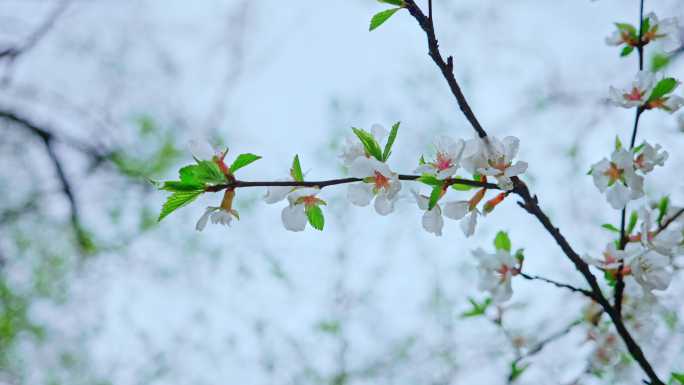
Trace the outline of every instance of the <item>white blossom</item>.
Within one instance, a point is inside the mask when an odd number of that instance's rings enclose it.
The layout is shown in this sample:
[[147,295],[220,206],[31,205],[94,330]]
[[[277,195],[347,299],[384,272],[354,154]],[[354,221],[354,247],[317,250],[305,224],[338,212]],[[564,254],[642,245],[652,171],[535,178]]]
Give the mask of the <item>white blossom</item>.
[[235,210],[231,210],[229,211],[221,207],[208,206],[202,216],[201,216],[196,225],[196,231],[203,231],[210,218],[213,224],[219,224],[227,226],[231,224],[233,217],[240,218]]
[[375,199],[374,206],[377,213],[381,215],[387,215],[394,210],[394,204],[397,200],[401,185],[397,174],[392,172],[388,165],[373,158],[359,157],[352,164],[350,168],[350,173],[353,177],[365,179],[362,182],[350,184],[348,188],[348,199],[354,204],[360,206],[366,206],[370,204],[371,200]]
[[434,145],[436,150],[435,160],[424,164],[418,167],[414,172],[422,174],[426,173],[433,174],[439,179],[445,179],[454,175],[459,166],[460,160],[466,143],[461,139],[456,141],[447,136],[440,136],[436,138]]
[[654,40],[660,42],[666,52],[671,52],[676,50],[682,46],[682,43],[680,39],[680,30],[677,17],[669,18],[659,20],[655,14],[652,12],[644,17],[649,20],[649,31],[644,33],[643,40],[647,42]]
[[668,257],[654,251],[646,249],[642,252],[635,255],[628,262],[629,268],[633,277],[644,289],[649,291],[654,290],[665,290],[669,286],[672,276],[670,269],[670,261]]
[[517,260],[508,251],[500,249],[493,253],[486,253],[483,249],[479,248],[473,251],[473,255],[478,259],[479,283],[479,289],[490,293],[494,302],[497,303],[505,302],[511,298],[512,294],[511,278],[520,272],[516,266]]
[[519,139],[512,136],[505,137],[502,141],[492,135],[485,138],[478,138],[467,141],[463,154],[462,166],[470,172],[494,177],[497,181],[497,185],[502,189],[507,191],[513,189],[512,177],[522,174],[527,170],[528,164],[522,161],[512,162],[518,153],[519,145]]
[[659,229],[657,222],[657,215],[651,208],[644,207],[639,210],[639,215],[642,221],[641,224],[639,240],[645,248],[666,256],[674,256],[682,252],[681,244],[684,240],[681,227],[677,224],[672,224],[664,229]]
[[309,206],[322,204],[324,202],[316,196],[320,191],[318,188],[301,188],[293,191],[287,195],[289,205],[282,209],[281,218],[282,222],[285,228],[290,231],[297,232],[304,230],[308,221],[306,210]]
[[660,107],[669,113],[673,113],[677,111],[684,106],[684,100],[681,96],[675,95],[667,96]]
[[[443,209],[438,202],[431,210],[428,210],[429,204],[429,197],[420,194],[412,190],[412,193],[420,209],[425,211],[422,218],[422,223],[423,227],[427,232],[432,233],[438,236],[442,236],[442,230],[444,222],[442,216],[445,216],[450,219],[455,220],[461,220],[461,227],[463,228],[464,219],[463,219],[468,212],[468,207],[469,205],[467,201],[454,201],[446,202]],[[469,235],[464,229],[464,234]],[[474,233],[474,225],[472,230]]]
[[655,83],[655,75],[649,71],[639,71],[628,89],[623,89],[619,90],[611,86],[609,90],[609,101],[618,106],[626,108],[636,107],[645,105]]
[[[351,167],[353,163],[357,158],[362,157],[370,158],[370,155],[366,153],[364,146],[358,138],[354,135],[350,135],[345,138],[345,142],[342,147],[339,157],[345,167]],[[377,142],[381,143],[388,134],[387,130],[380,124],[374,124],[371,128],[371,133]]]
[[657,166],[663,166],[669,155],[667,151],[663,150],[661,152],[661,146],[657,143],[655,147],[646,142],[644,142],[641,149],[634,162],[636,168],[645,174],[650,172]]
[[631,152],[625,149],[618,149],[611,156],[611,161],[605,158],[593,165],[592,164],[591,173],[595,185],[601,193],[606,193],[607,200],[614,209],[623,209],[630,200],[638,199],[644,195],[643,188],[643,178],[635,173],[634,167],[634,163]]

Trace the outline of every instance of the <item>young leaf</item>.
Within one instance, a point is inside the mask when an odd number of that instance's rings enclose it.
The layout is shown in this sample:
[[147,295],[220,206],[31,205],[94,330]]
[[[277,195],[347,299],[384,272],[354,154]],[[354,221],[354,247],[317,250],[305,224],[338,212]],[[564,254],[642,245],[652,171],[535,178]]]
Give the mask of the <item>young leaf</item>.
[[669,208],[669,198],[668,196],[664,196],[660,201],[658,206],[659,214],[657,219],[657,223],[660,225]]
[[632,211],[627,228],[627,234],[631,234],[635,227],[638,219],[638,215],[637,211]]
[[634,51],[634,47],[629,45],[626,45],[622,50],[620,54],[621,57],[625,57],[632,53]]
[[641,28],[644,34],[649,32],[650,30],[650,18],[647,17],[643,19],[641,26]]
[[644,147],[646,143],[645,142],[637,146],[632,150],[634,154],[636,154],[640,152]]
[[193,169],[194,174],[194,178],[200,183],[205,184],[219,184],[225,182],[226,180],[225,176],[219,167],[214,161],[203,160],[198,162],[197,167]]
[[605,229],[613,232],[620,233],[620,231],[618,228],[611,224],[604,224],[600,226]]
[[427,163],[426,162],[423,155],[421,155],[419,159],[419,165],[423,165]]
[[432,210],[437,203],[441,197],[442,193],[442,186],[441,184],[433,187],[433,189],[429,198],[428,206],[428,210]]
[[184,206],[188,204],[201,195],[203,191],[178,191],[169,196],[167,200],[163,205],[159,216],[158,221],[160,221],[168,215],[179,208]]
[[622,30],[626,30],[630,35],[632,37],[636,38],[637,36],[637,32],[636,28],[632,25],[627,23],[615,23],[616,26],[622,31]]
[[315,229],[322,231],[324,226],[324,218],[323,213],[321,209],[318,205],[313,205],[306,208],[306,212],[310,225]]
[[[455,190],[460,191],[468,191],[474,188],[474,186],[467,185],[458,183],[454,183],[450,186]],[[454,178],[461,178],[458,176],[454,176]]]
[[623,145],[619,137],[620,136],[616,136],[615,141],[615,150],[618,151],[622,149]]
[[293,162],[292,167],[290,171],[291,175],[294,180],[299,182],[303,181],[303,175],[298,155],[295,155]]
[[499,231],[496,235],[494,241],[494,245],[497,250],[500,250],[511,251],[511,243],[510,239],[508,235],[505,231]]
[[515,381],[519,376],[523,374],[524,371],[528,368],[530,364],[526,364],[522,366],[517,366],[517,362],[513,361],[511,364],[511,369],[509,377],[509,383],[511,383]]
[[675,372],[671,373],[671,378],[676,381],[680,384],[684,385],[684,373],[678,373]]
[[656,72],[661,70],[668,66],[670,62],[670,58],[668,55],[664,54],[657,54],[652,57],[651,64],[651,68],[652,72]]
[[204,187],[202,184],[196,183],[191,184],[180,181],[165,181],[159,188],[162,190],[174,192],[181,191],[203,191]]
[[231,165],[230,168],[231,173],[235,173],[239,169],[244,167],[261,158],[260,156],[250,153],[239,154],[238,156]]
[[486,310],[492,303],[492,298],[486,298],[481,304],[469,297],[468,300],[472,306],[471,310],[469,310],[461,314],[461,318],[464,318],[480,316],[485,314]]
[[649,102],[655,100],[659,99],[673,91],[678,85],[677,79],[672,78],[664,78],[657,83],[653,89],[648,99]]
[[388,138],[382,155],[383,161],[387,161],[391,153],[391,149],[395,140],[397,135],[400,122],[398,122],[393,125]]
[[373,135],[364,130],[356,128],[352,128],[353,131],[362,143],[367,153],[375,158],[380,161],[382,161],[382,151],[379,145]]
[[379,12],[372,17],[370,24],[369,31],[372,31],[381,25],[389,19],[396,12],[402,8],[400,7],[394,8],[389,9]]
[[394,5],[399,7],[403,7],[404,5],[404,1],[402,0],[378,0],[378,2],[383,3]]
[[431,186],[441,186],[443,183],[443,181],[438,179],[438,178],[433,175],[428,174],[424,174],[422,175],[416,179],[417,181],[425,184]]
[[180,181],[186,184],[201,184],[201,182],[195,177],[196,171],[198,167],[197,165],[191,165],[183,167],[179,171]]

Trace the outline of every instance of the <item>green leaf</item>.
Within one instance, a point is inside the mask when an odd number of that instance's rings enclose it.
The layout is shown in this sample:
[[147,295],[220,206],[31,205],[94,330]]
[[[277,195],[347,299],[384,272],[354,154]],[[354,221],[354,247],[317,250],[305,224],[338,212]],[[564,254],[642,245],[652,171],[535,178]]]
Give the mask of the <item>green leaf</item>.
[[626,45],[622,50],[620,54],[621,57],[625,57],[632,53],[634,51],[634,47],[629,45]]
[[442,193],[442,186],[440,185],[436,185],[438,186],[434,186],[429,198],[428,206],[428,210],[432,210],[437,203],[441,197]]
[[378,0],[378,2],[383,3],[394,5],[399,7],[403,7],[405,5],[403,0]]
[[618,228],[611,224],[604,224],[600,226],[605,229],[613,232],[620,233],[620,231]]
[[640,152],[644,147],[646,143],[645,142],[641,144],[640,145],[633,148],[632,152],[635,154]]
[[615,287],[616,283],[616,279],[610,272],[606,271],[604,271],[604,277],[608,285],[612,287]]
[[525,370],[529,367],[530,364],[526,364],[522,366],[517,366],[517,362],[514,360],[511,364],[511,369],[509,377],[509,383],[515,381],[519,376],[523,374]]
[[195,175],[196,173],[197,165],[191,165],[183,167],[179,171],[180,181],[186,184],[201,184],[201,182],[197,179]]
[[431,186],[442,186],[444,182],[444,181],[439,179],[435,176],[430,174],[424,174],[422,175],[416,179],[417,181],[425,184]]
[[180,181],[165,181],[161,187],[158,187],[162,190],[174,192],[181,191],[203,191],[205,187],[201,184],[197,183],[187,183]]
[[524,250],[525,249],[521,248],[517,250],[516,251],[514,255],[515,259],[522,265],[523,262],[525,258],[524,254]]
[[323,213],[321,209],[318,205],[313,205],[306,208],[306,212],[310,225],[315,229],[322,231],[324,227],[324,218]]
[[618,151],[622,149],[623,147],[623,145],[619,137],[620,136],[616,136],[615,141],[615,150]]
[[361,129],[356,128],[352,128],[353,131],[362,143],[366,152],[378,160],[382,162],[382,151],[378,143],[371,133]]
[[194,169],[194,176],[196,180],[200,183],[209,184],[218,184],[223,183],[227,180],[225,176],[217,164],[213,161],[206,160],[198,161],[197,168]]
[[635,227],[638,219],[638,215],[637,211],[632,211],[630,217],[629,222],[627,228],[627,234],[631,234]]
[[499,231],[496,235],[494,241],[494,245],[497,250],[504,250],[510,252],[511,250],[511,242],[507,232],[503,231]]
[[370,24],[369,31],[372,31],[381,25],[389,19],[396,12],[402,8],[400,7],[394,8],[389,9],[379,12],[372,17]]
[[669,208],[669,196],[664,196],[660,201],[658,206],[659,214],[657,219],[657,223],[660,225]]
[[479,303],[472,298],[468,298],[468,301],[471,303],[472,307],[471,309],[461,314],[461,318],[465,318],[472,317],[481,316],[485,314],[487,308],[492,304],[492,298],[487,298],[481,303]]
[[672,379],[677,381],[681,384],[684,385],[684,373],[678,373],[674,372],[670,375]]
[[651,18],[647,17],[643,19],[641,25],[641,29],[644,34],[648,33],[650,30],[650,19]]
[[302,171],[298,155],[295,155],[290,172],[291,175],[294,180],[300,182],[304,180]]
[[166,201],[163,205],[159,216],[158,221],[160,221],[168,215],[179,208],[184,206],[195,200],[198,196],[202,194],[202,191],[179,191],[173,193]]
[[242,168],[261,158],[262,157],[251,153],[246,153],[238,155],[238,156],[231,165],[230,168],[231,173],[234,173],[241,168]]
[[659,99],[673,91],[677,88],[678,84],[677,80],[673,78],[664,78],[657,83],[653,89],[649,97],[648,102]]
[[[476,187],[464,184],[457,183],[453,183],[451,186],[454,190],[461,191],[468,191]],[[453,177],[456,178],[463,179],[458,176]]]
[[669,56],[665,54],[656,54],[652,57],[651,62],[651,68],[652,72],[656,72],[661,70],[668,66],[670,62],[670,56]]
[[322,321],[317,324],[317,329],[321,331],[322,332],[335,335],[339,333],[341,329],[341,326],[339,321],[335,320],[331,321]]
[[393,125],[388,138],[382,155],[383,161],[387,161],[391,153],[391,149],[395,140],[397,135],[400,122],[398,122]]
[[637,36],[637,32],[636,28],[632,25],[628,23],[615,23],[615,24],[618,28],[618,29],[622,31],[625,30],[631,35],[629,36],[636,38]]
[[421,155],[419,159],[419,165],[423,165],[427,163],[426,162],[423,155]]

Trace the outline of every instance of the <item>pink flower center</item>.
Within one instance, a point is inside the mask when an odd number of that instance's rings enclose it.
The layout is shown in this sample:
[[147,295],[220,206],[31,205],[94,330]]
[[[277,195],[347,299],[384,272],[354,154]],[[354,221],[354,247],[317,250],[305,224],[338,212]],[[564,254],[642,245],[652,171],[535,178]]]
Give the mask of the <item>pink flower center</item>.
[[378,190],[382,188],[388,189],[389,187],[389,179],[379,172],[378,171],[374,171],[374,182],[376,190]]
[[620,179],[624,171],[620,169],[613,163],[611,163],[609,169],[604,172],[604,175],[608,176],[611,181],[612,182],[617,180]]
[[447,169],[451,167],[452,167],[452,159],[446,156],[444,153],[438,152],[437,154],[436,161],[434,164],[436,168],[440,171]]
[[306,206],[304,207],[310,207],[316,205],[319,201],[319,200],[316,196],[312,195],[308,196],[305,196],[301,198],[300,198],[302,203]]
[[645,92],[642,91],[635,87],[634,87],[630,93],[626,93],[623,95],[626,100],[633,101],[640,101],[643,97],[645,93]]

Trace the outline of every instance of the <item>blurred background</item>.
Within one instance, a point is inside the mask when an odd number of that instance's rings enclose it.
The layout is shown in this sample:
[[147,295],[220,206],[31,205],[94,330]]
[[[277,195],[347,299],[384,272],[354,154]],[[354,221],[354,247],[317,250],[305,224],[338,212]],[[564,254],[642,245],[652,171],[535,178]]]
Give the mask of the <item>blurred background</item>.
[[[408,191],[422,187],[406,182],[396,211],[386,218],[346,202],[346,186],[324,189],[326,231],[287,232],[280,223],[282,204],[264,205],[262,189],[240,189],[235,199],[242,218],[231,227],[209,226],[200,234],[193,227],[207,205],[218,205],[221,196],[209,194],[159,223],[155,221],[166,194],[155,190],[147,179],[174,179],[179,166],[192,162],[187,141],[203,137],[230,147],[231,153],[254,152],[264,157],[240,173],[243,180],[272,180],[286,176],[294,153],[299,155],[307,178],[324,179],[346,175],[336,155],[351,126],[369,129],[372,124],[402,122],[390,165],[397,171],[411,174],[421,153],[429,155],[434,134],[446,134],[467,139],[474,135],[427,53],[425,37],[412,17],[401,11],[376,31],[368,32],[369,19],[384,6],[371,0],[337,2],[260,0],[152,1],[72,1],[0,0],[0,325],[0,384],[506,384],[569,384],[636,383],[641,373],[628,359],[619,374],[606,370],[600,378],[589,366],[594,348],[583,325],[575,325],[587,303],[583,297],[537,282],[514,280],[514,297],[500,309],[489,308],[484,316],[462,317],[472,307],[467,298],[482,301],[472,249],[480,246],[490,251],[496,231],[508,230],[515,249],[525,248],[527,272],[583,286],[581,278],[540,225],[509,198],[480,223],[475,236],[466,240],[456,222],[447,220],[442,238],[423,232],[418,208]],[[524,179],[539,196],[541,205],[580,253],[598,256],[614,235],[600,228],[603,223],[619,224],[619,212],[611,209],[586,174],[591,165],[610,153],[616,134],[628,141],[634,112],[607,105],[608,86],[629,83],[637,70],[636,54],[620,59],[619,49],[603,44],[617,20],[637,24],[638,1],[434,0],[434,16],[442,53],[454,56],[455,73],[481,122],[492,135],[520,137],[520,158],[531,163]],[[684,197],[684,117],[651,111],[643,116],[639,138],[662,144],[671,155],[665,167],[656,169],[647,180],[647,200],[667,194],[680,205]],[[683,283],[679,272],[668,291],[658,294],[663,307],[654,319],[655,336],[640,341],[659,372],[684,371]],[[645,9],[661,16],[684,16],[681,0],[647,0]],[[663,71],[684,79],[684,55],[674,54]],[[650,67],[658,46],[647,46],[646,65]],[[515,360],[527,370],[511,377]],[[536,353],[540,341],[560,334]],[[470,193],[449,192],[466,200]]]

